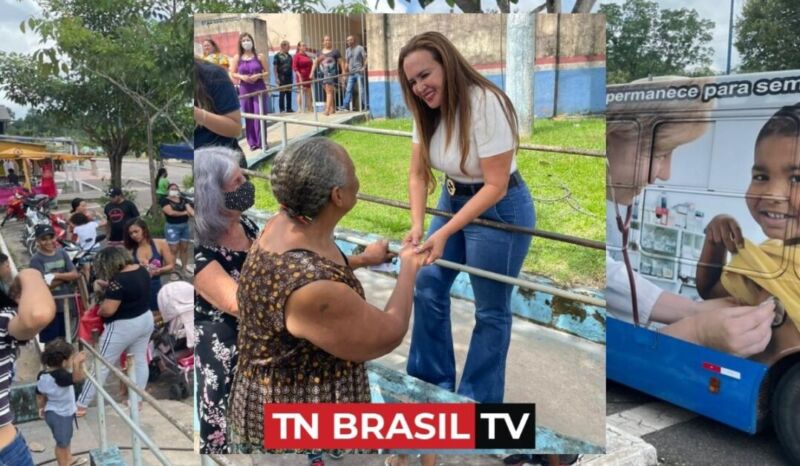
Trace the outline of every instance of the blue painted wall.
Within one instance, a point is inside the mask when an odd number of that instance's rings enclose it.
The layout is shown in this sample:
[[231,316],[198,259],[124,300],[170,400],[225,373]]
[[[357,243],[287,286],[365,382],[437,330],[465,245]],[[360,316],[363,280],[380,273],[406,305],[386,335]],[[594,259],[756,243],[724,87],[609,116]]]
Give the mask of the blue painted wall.
[[[539,117],[554,117],[554,110],[559,114],[575,114],[602,113],[605,109],[605,67],[594,68],[568,69],[560,69],[558,78],[559,86],[557,106],[554,105],[556,72],[552,70],[538,71],[534,74],[534,116]],[[396,117],[409,116],[397,80],[383,81],[372,80],[369,85],[370,107],[373,117],[381,118],[389,116]],[[499,86],[503,87],[503,77],[500,73],[485,76]],[[391,107],[388,113],[386,100],[387,88]]]

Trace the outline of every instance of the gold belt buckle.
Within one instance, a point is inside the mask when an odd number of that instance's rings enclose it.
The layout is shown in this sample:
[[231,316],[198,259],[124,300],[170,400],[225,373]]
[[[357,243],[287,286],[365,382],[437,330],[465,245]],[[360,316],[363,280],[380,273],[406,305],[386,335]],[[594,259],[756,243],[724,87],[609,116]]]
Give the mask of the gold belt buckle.
[[447,191],[451,196],[455,195],[456,189],[455,184],[452,179],[448,178],[446,180],[446,187]]

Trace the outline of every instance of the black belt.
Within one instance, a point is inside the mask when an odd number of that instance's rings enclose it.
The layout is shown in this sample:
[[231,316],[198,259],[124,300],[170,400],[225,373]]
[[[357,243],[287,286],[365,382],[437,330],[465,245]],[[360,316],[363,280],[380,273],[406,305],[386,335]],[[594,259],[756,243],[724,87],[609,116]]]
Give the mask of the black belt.
[[[472,196],[484,187],[484,183],[476,183],[470,184],[457,182],[447,176],[445,179],[445,186],[448,193],[452,196]],[[524,180],[517,170],[509,176],[508,188],[512,188],[522,184]]]

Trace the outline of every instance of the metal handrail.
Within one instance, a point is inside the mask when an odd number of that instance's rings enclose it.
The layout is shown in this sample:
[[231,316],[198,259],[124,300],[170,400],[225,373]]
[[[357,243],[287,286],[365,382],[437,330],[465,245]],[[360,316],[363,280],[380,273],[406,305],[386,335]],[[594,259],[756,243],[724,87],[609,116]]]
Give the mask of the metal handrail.
[[[139,438],[144,442],[160,462],[165,465],[173,465],[160,449],[125,412],[124,408],[114,401],[110,394],[108,394],[98,381],[91,375],[84,365],[83,368],[86,377],[90,382],[94,384],[97,392],[102,397],[104,401],[108,401],[109,405],[116,411],[119,416],[135,434]],[[139,408],[132,405],[133,410]],[[136,458],[134,461],[137,462]]]
[[[96,361],[106,366],[110,373],[117,377],[124,384],[150,405],[171,424],[175,427],[185,436],[189,439],[193,440],[193,433],[192,428],[187,426],[167,412],[158,402],[154,397],[134,384],[126,374],[109,362],[86,340],[80,339],[81,344],[92,354]],[[209,455],[217,464],[228,466],[234,466],[236,465],[223,456],[214,454]],[[98,391],[100,394],[101,387],[93,380]]]
[[[566,243],[599,250],[605,250],[607,245],[603,242],[552,232],[521,226],[503,223],[486,219],[476,218],[468,223],[472,224],[486,226],[492,228],[509,232],[520,233]],[[357,193],[357,198],[364,201],[410,210],[410,204],[402,202],[361,193]],[[425,210],[428,214],[450,218],[454,217],[453,213],[432,208],[426,206]],[[241,170],[246,175],[263,179],[269,180],[269,176],[259,172],[246,169]]]
[[[345,124],[321,122],[308,120],[301,120],[293,118],[268,115],[260,115],[248,113],[242,113],[241,116],[247,118],[284,123],[327,128],[382,135],[410,138],[412,137],[412,132],[406,131],[359,127]],[[605,152],[587,149],[540,145],[526,144],[519,144],[518,150],[550,152],[606,158]]]
[[350,73],[342,73],[324,78],[312,79],[308,81],[303,81],[299,83],[294,83],[281,86],[274,86],[266,85],[267,89],[256,91],[246,94],[239,95],[239,99],[240,98],[250,97],[286,88],[297,87],[308,84],[315,84],[321,81],[337,78],[348,75]]
[[[526,289],[546,293],[563,298],[593,306],[606,308],[606,300],[567,291],[558,288],[488,271],[442,259],[438,259],[434,263],[443,267],[478,276]],[[344,233],[334,231],[334,238],[362,246],[367,246],[372,243],[361,238]],[[270,214],[250,210],[245,213],[246,215],[267,220],[273,216]],[[392,252],[398,252],[398,249],[392,247]]]

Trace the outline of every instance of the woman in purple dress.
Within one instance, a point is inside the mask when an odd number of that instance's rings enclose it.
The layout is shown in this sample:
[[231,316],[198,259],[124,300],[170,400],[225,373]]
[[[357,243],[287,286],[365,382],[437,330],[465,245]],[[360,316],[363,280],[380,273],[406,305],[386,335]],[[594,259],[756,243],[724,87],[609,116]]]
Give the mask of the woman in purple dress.
[[[239,96],[266,89],[265,81],[269,76],[267,61],[264,55],[256,51],[253,38],[250,34],[245,32],[240,35],[239,42],[239,54],[234,57],[230,64],[231,77],[239,81]],[[269,113],[268,100],[265,94],[240,98],[242,112],[258,114],[260,107],[264,114]],[[260,132],[260,121],[251,119],[246,119],[246,137],[251,150],[262,148],[262,136]]]

